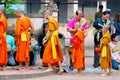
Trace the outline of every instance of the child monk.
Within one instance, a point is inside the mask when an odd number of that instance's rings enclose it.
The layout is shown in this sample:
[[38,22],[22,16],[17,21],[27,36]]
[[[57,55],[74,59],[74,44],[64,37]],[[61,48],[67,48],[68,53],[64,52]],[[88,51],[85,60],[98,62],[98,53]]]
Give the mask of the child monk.
[[[105,77],[106,76],[109,74],[111,74],[112,70],[111,72],[112,65],[111,60],[111,52],[109,42],[110,44],[111,39],[110,38],[109,28],[106,24],[105,27],[104,25],[102,29],[103,35],[103,36],[101,40],[100,49],[101,47],[100,61],[100,66],[103,71],[103,74],[101,76]],[[107,69],[109,69],[109,73],[107,73]]]
[[85,38],[84,33],[80,28],[80,23],[78,22],[76,22],[74,26],[75,26],[76,32],[74,35],[73,40],[73,46],[72,59],[74,67],[74,68],[78,70],[77,74],[75,75],[78,76],[82,76],[81,70],[82,71],[84,68],[85,70],[84,57],[84,36]]

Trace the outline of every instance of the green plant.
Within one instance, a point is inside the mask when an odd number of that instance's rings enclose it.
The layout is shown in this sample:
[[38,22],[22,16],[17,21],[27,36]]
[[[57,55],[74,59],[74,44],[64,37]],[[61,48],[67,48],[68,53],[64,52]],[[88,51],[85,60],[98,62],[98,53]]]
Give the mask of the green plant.
[[6,4],[5,7],[6,11],[6,15],[7,14],[11,16],[14,16],[15,14],[15,9],[12,8],[12,4],[22,4],[22,1],[20,0],[1,0],[1,3]]
[[68,17],[71,19],[76,15],[73,13]]
[[37,12],[41,15],[43,15],[45,10],[42,8]]

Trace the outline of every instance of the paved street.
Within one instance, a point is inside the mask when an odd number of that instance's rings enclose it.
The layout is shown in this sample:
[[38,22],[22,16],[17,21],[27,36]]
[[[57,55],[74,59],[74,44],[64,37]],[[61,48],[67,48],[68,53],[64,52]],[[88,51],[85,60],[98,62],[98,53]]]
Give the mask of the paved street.
[[25,79],[16,79],[19,80],[119,80],[120,78],[120,71],[113,70],[113,74],[110,76],[106,77],[102,77],[100,76],[102,72],[100,68],[99,69],[95,69],[92,67],[93,57],[86,57],[86,68],[84,72],[83,70],[83,76],[79,77],[75,77],[74,75],[76,71],[75,70],[71,72],[65,73],[64,73],[61,75],[52,75],[54,74],[50,75],[37,78]]

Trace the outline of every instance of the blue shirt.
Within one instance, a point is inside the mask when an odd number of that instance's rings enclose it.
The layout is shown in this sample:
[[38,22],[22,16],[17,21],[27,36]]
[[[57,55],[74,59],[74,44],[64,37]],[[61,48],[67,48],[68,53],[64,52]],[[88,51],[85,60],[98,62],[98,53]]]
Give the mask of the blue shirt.
[[14,37],[10,35],[7,35],[6,38],[7,44],[9,44],[11,46],[12,50],[16,50],[15,41],[14,42]]
[[115,30],[116,28],[116,32],[119,36],[120,34],[120,22],[115,21],[114,24]]

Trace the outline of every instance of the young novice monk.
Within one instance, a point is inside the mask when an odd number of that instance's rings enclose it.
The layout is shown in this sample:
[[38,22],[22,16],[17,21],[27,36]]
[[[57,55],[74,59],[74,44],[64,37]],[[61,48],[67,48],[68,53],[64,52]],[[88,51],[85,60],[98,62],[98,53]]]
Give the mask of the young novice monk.
[[[111,39],[110,38],[109,28],[106,24],[105,27],[104,25],[102,29],[103,35],[103,36],[101,40],[100,49],[101,47],[100,61],[100,66],[103,71],[103,74],[100,76],[104,76],[104,77],[111,73],[112,71],[111,70],[112,66],[111,59],[111,52],[109,42],[110,44]],[[109,73],[107,75],[107,69],[109,69]]]
[[73,46],[72,59],[74,67],[74,68],[78,70],[77,74],[75,75],[77,76],[81,76],[82,75],[81,71],[85,68],[84,61],[84,32],[78,27],[80,27],[80,23],[78,22],[76,22],[74,26],[75,26],[76,32],[74,35],[73,40]]

